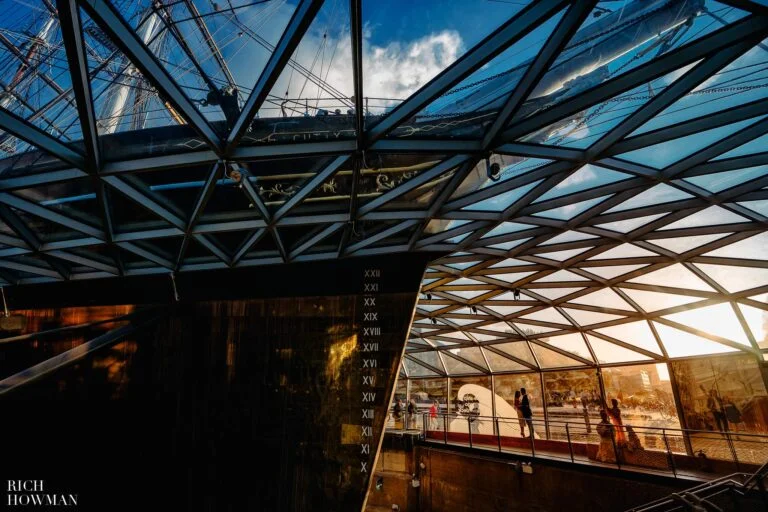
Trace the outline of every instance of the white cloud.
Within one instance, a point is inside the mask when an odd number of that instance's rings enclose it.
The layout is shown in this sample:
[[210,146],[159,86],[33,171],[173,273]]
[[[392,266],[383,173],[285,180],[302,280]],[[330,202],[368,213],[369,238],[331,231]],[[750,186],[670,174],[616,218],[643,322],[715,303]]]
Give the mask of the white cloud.
[[[370,101],[371,111],[376,106],[382,107],[395,105],[413,93],[457,59],[463,51],[463,41],[458,31],[448,30],[429,34],[411,41],[393,41],[384,46],[370,45],[372,32],[369,27],[364,31],[363,60],[364,96],[370,98],[386,98],[390,101]],[[328,39],[315,62],[316,56],[324,41],[321,34],[309,33],[298,49],[297,61],[348,97],[353,95],[353,71],[351,41],[347,33],[336,39]],[[288,90],[288,97],[308,99],[331,96],[328,92],[323,91],[296,72],[291,75],[290,68],[286,68],[273,90],[283,97]],[[339,108],[338,102],[309,102],[310,109],[316,104],[321,107]]]

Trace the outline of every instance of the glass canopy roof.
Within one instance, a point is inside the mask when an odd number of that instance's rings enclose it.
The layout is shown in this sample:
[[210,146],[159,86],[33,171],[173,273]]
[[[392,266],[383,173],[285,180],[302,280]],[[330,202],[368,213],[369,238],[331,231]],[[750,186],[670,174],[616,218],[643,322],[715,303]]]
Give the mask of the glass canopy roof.
[[699,352],[740,350],[758,354],[765,348],[768,277],[768,9],[759,2],[695,0],[468,2],[351,0],[9,0],[0,3],[0,285],[230,268],[410,251],[444,252],[427,272],[403,371],[418,376],[607,364],[677,357],[694,340]]

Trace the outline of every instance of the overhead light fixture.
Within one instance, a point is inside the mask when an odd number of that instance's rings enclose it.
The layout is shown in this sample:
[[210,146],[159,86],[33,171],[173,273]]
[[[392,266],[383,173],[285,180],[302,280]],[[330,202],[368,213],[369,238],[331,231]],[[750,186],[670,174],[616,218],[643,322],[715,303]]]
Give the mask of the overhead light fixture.
[[520,300],[521,296],[521,294],[519,289],[515,288],[514,290],[513,288],[513,294],[514,300]]
[[500,163],[496,162],[491,163],[490,157],[486,157],[486,170],[488,178],[494,181],[499,181],[501,177],[501,168]]

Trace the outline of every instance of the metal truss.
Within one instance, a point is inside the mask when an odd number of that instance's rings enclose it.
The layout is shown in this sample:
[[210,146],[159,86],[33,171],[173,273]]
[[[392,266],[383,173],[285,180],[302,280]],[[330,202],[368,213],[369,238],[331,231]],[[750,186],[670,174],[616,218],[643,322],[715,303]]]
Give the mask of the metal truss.
[[[745,12],[738,20],[658,52],[635,66],[532,110],[530,97],[589,18],[596,2],[540,1],[522,9],[386,115],[372,115],[364,104],[362,4],[352,0],[349,11],[353,64],[350,137],[254,143],[257,116],[282,72],[295,64],[293,56],[324,2],[301,0],[231,124],[209,119],[121,12],[108,0],[57,0],[56,13],[69,66],[70,90],[60,88],[76,108],[82,141],[66,143],[28,119],[0,106],[0,129],[57,160],[58,165],[0,173],[0,219],[9,228],[0,234],[0,276],[7,285],[231,268],[414,250],[451,253],[435,265],[434,281],[424,287],[442,307],[438,316],[477,304],[489,322],[508,321],[548,308],[556,308],[600,288],[644,287],[627,281],[671,265],[683,265],[710,286],[711,292],[684,289],[708,304],[727,303],[765,309],[765,304],[750,298],[765,290],[732,293],[699,270],[698,263],[765,269],[765,260],[713,258],[704,254],[766,231],[766,210],[749,206],[768,199],[766,173],[755,174],[720,191],[695,184],[704,177],[768,164],[768,152],[755,150],[729,158],[717,158],[768,133],[768,103],[764,96],[638,133],[638,129],[687,98],[732,63],[755,50],[768,35],[766,9],[750,2],[725,2]],[[186,147],[169,154],[110,155],[99,132],[92,81],[100,68],[89,67],[82,12],[92,20],[177,117]],[[527,63],[514,87],[501,99],[477,137],[422,137],[403,129],[421,121],[423,110],[556,16],[560,16],[533,60]],[[674,72],[677,77],[586,145],[569,145],[530,136],[581,121],[580,116]],[[652,166],[622,156],[669,140],[755,120],[667,166]],[[560,195],[551,193],[589,164],[624,178]],[[573,294],[551,299],[536,292],[538,280],[565,269],[583,278]],[[502,316],[482,307],[504,291],[525,287],[527,313]],[[724,235],[681,254],[653,244],[655,239]],[[489,268],[513,257],[535,273],[512,283],[486,276],[506,273]],[[663,229],[714,208],[744,220]],[[622,203],[661,186],[678,192],[675,201],[650,200],[633,208],[621,208]],[[453,280],[472,277],[486,293],[466,300],[450,295]],[[162,178],[172,175],[191,190],[188,202],[166,196]],[[644,265],[641,269],[608,279],[590,272],[589,267]],[[651,254],[594,260],[602,253],[628,244]],[[638,307],[607,324],[661,318]],[[651,216],[657,217],[625,233],[604,226]],[[547,212],[589,203],[587,207],[569,218],[548,217]],[[490,163],[501,160],[504,176],[496,184],[485,173]],[[532,322],[562,332],[585,332],[578,322],[558,325]],[[512,338],[535,344],[538,338],[516,330]],[[74,196],[92,199],[94,207],[78,209]],[[562,261],[546,255],[580,250]],[[735,348],[757,352],[756,339]],[[230,85],[234,82],[219,54],[218,61]],[[507,223],[525,225],[525,229],[503,232]],[[446,265],[473,262],[461,271]],[[583,305],[574,309],[606,313]],[[663,345],[652,357],[665,357]]]

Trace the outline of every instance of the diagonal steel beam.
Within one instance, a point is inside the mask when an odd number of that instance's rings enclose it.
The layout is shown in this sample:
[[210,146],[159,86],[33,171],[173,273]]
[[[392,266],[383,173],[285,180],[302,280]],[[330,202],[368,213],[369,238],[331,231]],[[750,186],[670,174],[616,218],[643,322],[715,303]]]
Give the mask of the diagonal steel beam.
[[280,207],[271,219],[271,224],[275,223],[286,215],[296,206],[315,190],[327,179],[336,172],[337,169],[349,159],[348,155],[342,155],[337,157],[332,161],[320,172],[316,175],[293,196]]
[[79,153],[67,145],[13,113],[0,106],[0,128],[35,147],[44,151],[59,159],[68,163],[80,169],[84,169],[87,167],[84,157]]
[[545,127],[555,122],[576,114],[596,104],[697,61],[706,58],[738,41],[760,34],[764,35],[768,34],[768,19],[760,16],[749,16],[732,24],[685,45],[637,67],[626,73],[597,85],[550,108],[513,124],[501,135],[500,140],[511,141]]
[[163,98],[170,102],[177,111],[197,132],[213,150],[218,152],[220,148],[220,138],[203,115],[190,100],[185,93],[146,45],[142,41],[135,32],[126,22],[113,5],[106,0],[78,0],[78,2],[87,13],[99,26],[111,40],[142,73],[145,79],[152,84]]
[[80,232],[104,241],[105,236],[102,230],[54,211],[22,198],[9,193],[0,193],[0,203],[13,207],[46,220]]
[[69,65],[69,71],[85,148],[87,170],[95,174],[100,167],[100,157],[99,142],[90,81],[87,57],[78,4],[76,0],[56,0],[58,14],[63,41]]
[[355,111],[356,141],[358,150],[362,149],[364,144],[365,120],[364,115],[363,82],[362,43],[363,41],[362,0],[350,0],[350,17],[353,76],[354,105]]
[[[195,226],[206,206],[215,189],[216,184],[221,176],[223,172],[225,164],[222,162],[217,162],[213,167],[204,185],[201,190],[188,220],[181,246],[176,261],[176,270],[180,267],[185,256],[192,230]],[[200,242],[200,238],[195,238]]]
[[104,176],[102,180],[148,210],[153,212],[174,226],[180,229],[186,229],[186,223],[178,216],[141,191],[126,182],[121,178],[117,176]]
[[243,136],[247,131],[253,119],[274,85],[294,51],[299,44],[323,3],[323,0],[301,0],[271,56],[250,94],[236,122],[226,139],[225,154],[232,154]]
[[468,76],[513,44],[524,37],[569,2],[559,0],[542,0],[530,4],[479,43],[397,107],[382,120],[368,131],[366,144],[370,144],[384,137],[399,125],[412,117],[436,98]]
[[438,164],[432,168],[407,181],[406,183],[387,192],[358,208],[358,215],[362,216],[371,211],[404,194],[425,184],[443,174],[460,165],[470,157],[467,155],[456,155]]
[[488,148],[494,146],[499,132],[506,126],[510,119],[537,85],[540,79],[544,76],[559,54],[587,17],[597,2],[596,0],[582,0],[571,6],[538,54],[533,63],[529,66],[524,75],[507,100],[483,138],[482,143],[483,148]]
[[[763,36],[756,37],[752,36],[716,53],[700,63],[666,88],[638,110],[630,115],[591,146],[587,151],[590,156],[602,155],[613,145],[628,135],[688,93],[701,83],[751,49]],[[609,156],[616,153],[609,152],[604,156]]]

